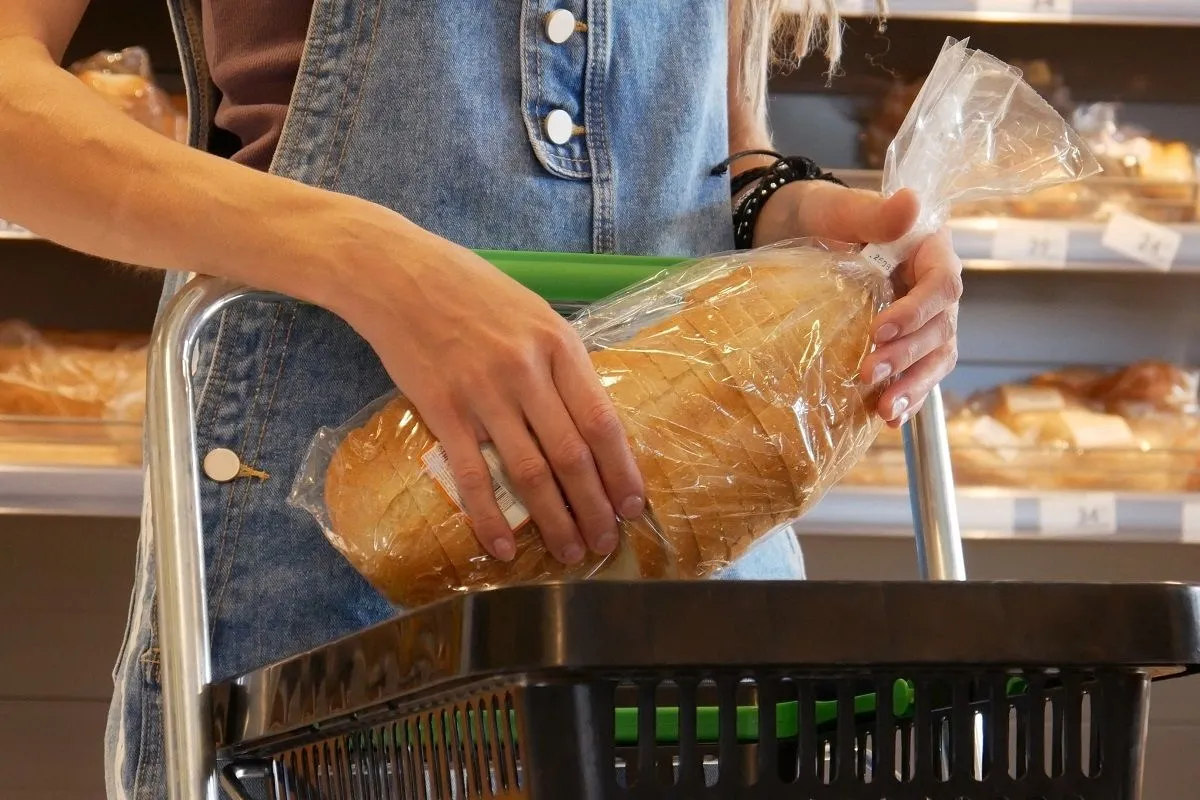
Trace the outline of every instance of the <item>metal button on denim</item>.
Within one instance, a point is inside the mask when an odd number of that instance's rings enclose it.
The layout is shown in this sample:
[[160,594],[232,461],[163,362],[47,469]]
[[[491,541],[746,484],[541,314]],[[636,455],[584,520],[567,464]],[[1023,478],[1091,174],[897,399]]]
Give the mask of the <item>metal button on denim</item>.
[[555,145],[564,145],[572,138],[574,130],[574,122],[569,113],[561,109],[555,109],[545,116],[543,120],[543,125],[547,139]]
[[206,476],[213,481],[222,482],[227,482],[236,478],[241,469],[241,463],[239,457],[231,450],[224,448],[216,448],[207,453],[203,461],[203,469]]
[[563,44],[573,36],[576,30],[576,19],[574,14],[565,9],[558,9],[545,15],[544,20],[545,33],[548,40],[555,44]]

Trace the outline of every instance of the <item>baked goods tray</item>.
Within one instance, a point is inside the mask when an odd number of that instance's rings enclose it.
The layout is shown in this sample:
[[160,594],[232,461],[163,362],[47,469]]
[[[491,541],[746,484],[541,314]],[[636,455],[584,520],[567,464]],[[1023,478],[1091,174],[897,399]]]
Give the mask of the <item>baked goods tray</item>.
[[[1200,450],[1179,448],[1161,449],[1115,448],[1075,449],[1044,445],[989,447],[978,445],[958,445],[951,440],[950,453],[956,485],[960,487],[1046,491],[1103,491],[1149,493],[1183,493],[1200,491]],[[905,487],[907,483],[903,446],[897,443],[878,441],[843,481],[842,486]]]
[[142,462],[142,426],[136,422],[0,415],[0,465],[55,467],[137,467]]
[[[1152,179],[1106,175],[1101,175],[1073,183],[1007,199],[963,204],[954,207],[951,214],[955,218],[997,217],[1030,220],[1104,222],[1114,211],[1123,210],[1163,225],[1195,222],[1200,212],[1200,179]],[[838,177],[852,187],[878,190],[882,183],[882,173],[877,170],[837,170]]]

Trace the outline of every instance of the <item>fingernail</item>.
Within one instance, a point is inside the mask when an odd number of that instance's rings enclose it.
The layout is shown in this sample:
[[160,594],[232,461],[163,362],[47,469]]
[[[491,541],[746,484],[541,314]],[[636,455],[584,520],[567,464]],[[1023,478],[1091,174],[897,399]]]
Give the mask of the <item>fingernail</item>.
[[496,558],[504,562],[508,562],[514,559],[516,554],[514,541],[506,538],[496,540],[493,544],[493,553]]
[[876,343],[883,343],[891,341],[899,334],[899,327],[891,322],[882,326],[878,331],[876,335]]
[[599,554],[608,555],[615,551],[618,541],[616,533],[605,533],[597,540],[597,550]]
[[908,396],[902,396],[893,403],[891,411],[893,418],[899,418],[904,414],[910,403]]
[[632,519],[641,515],[645,509],[645,500],[640,496],[634,495],[625,499],[621,504],[619,510],[620,515],[626,519]]
[[892,370],[891,365],[885,361],[876,366],[872,373],[872,384],[877,384],[883,381],[892,374]]
[[575,542],[564,547],[561,552],[562,560],[567,564],[574,564],[582,560],[585,554],[584,548]]

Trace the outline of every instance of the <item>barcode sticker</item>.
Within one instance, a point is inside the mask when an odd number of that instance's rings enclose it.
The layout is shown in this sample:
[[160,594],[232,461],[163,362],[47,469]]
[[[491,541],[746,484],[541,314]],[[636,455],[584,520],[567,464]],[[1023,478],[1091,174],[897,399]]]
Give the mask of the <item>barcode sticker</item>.
[[1182,234],[1176,230],[1124,211],[1113,212],[1103,231],[1101,243],[1105,247],[1131,259],[1163,271],[1170,270],[1182,245]]
[[1061,225],[1031,222],[1007,224],[992,236],[991,256],[993,260],[1024,265],[1042,265],[1061,268],[1067,264],[1070,238],[1069,229]]
[[[498,506],[511,530],[517,530],[530,521],[530,514],[513,490],[505,474],[498,454],[492,446],[486,444],[481,447],[481,452],[487,465],[492,481],[492,490]],[[439,485],[453,504],[461,510],[466,511],[452,473],[442,444],[438,443],[422,455],[422,461],[428,473]]]
[[976,0],[976,11],[987,13],[1006,13],[1027,14],[1059,19],[1069,19],[1073,12],[1073,0]]

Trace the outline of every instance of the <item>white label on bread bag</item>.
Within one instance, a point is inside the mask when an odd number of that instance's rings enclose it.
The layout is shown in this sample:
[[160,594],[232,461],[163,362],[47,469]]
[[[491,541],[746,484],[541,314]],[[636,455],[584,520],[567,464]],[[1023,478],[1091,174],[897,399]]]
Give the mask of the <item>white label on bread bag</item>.
[[1042,533],[1062,535],[1111,535],[1117,532],[1117,507],[1115,495],[1108,493],[1056,493],[1041,497],[1039,503],[1039,522]]
[[[480,447],[492,480],[492,490],[497,504],[511,530],[517,530],[530,521],[530,514],[512,489],[505,474],[498,454],[491,445],[485,444]],[[422,461],[428,473],[438,484],[453,504],[461,511],[466,511],[449,465],[448,459],[441,444],[437,443],[422,455]]]
[[1047,223],[1007,223],[992,236],[991,259],[998,261],[1024,265],[1043,265],[1062,268],[1066,265],[1068,257],[1070,233],[1066,226]]
[[861,252],[861,256],[887,273],[893,272],[900,263],[900,257],[888,245],[868,244]]
[[1007,386],[999,388],[1005,408],[1012,414],[1061,411],[1066,408],[1065,398],[1059,390],[1051,387]]
[[1125,211],[1118,211],[1113,213],[1104,229],[1101,241],[1103,246],[1133,260],[1163,271],[1170,270],[1182,245],[1182,234],[1175,229],[1155,223]]
[[1058,19],[1069,19],[1073,13],[1073,0],[976,0],[976,11],[984,13],[1002,13],[1023,14]]

